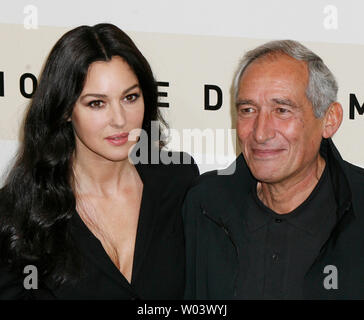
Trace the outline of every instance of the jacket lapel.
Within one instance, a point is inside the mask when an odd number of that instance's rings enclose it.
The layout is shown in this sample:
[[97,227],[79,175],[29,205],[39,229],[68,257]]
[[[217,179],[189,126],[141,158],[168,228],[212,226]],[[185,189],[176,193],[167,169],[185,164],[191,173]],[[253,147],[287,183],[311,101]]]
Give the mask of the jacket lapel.
[[[244,215],[246,203],[245,199],[256,180],[254,179],[249,170],[242,154],[240,154],[232,165],[226,169],[219,172],[220,177],[216,192],[217,193],[209,194],[207,200],[203,206],[202,212],[215,222],[218,225],[224,229],[226,234],[228,235],[236,248],[238,248],[240,241],[246,236],[241,233],[242,225],[244,222]],[[218,207],[212,207],[211,204],[215,203],[213,198],[218,198],[223,205]],[[230,174],[225,174],[226,171]]]
[[224,179],[219,192],[220,195],[224,195],[226,198],[226,210],[220,213],[220,219],[226,226],[231,225],[231,229],[236,226],[236,222],[240,220],[243,215],[246,201],[244,199],[249,193],[253,185],[256,181],[251,174],[247,166],[242,153],[237,158],[234,164],[236,170],[234,174],[224,176]]
[[155,232],[156,220],[156,212],[158,211],[159,203],[161,196],[161,188],[163,185],[163,177],[159,174],[158,165],[142,164],[137,164],[136,167],[143,182],[143,192],[141,204],[136,238],[134,256],[132,278],[132,284],[136,281],[140,272],[151,243],[153,234]]
[[[82,220],[79,216],[77,212],[75,212],[73,217],[74,235],[75,239],[78,244],[80,251],[88,259],[96,266],[107,276],[120,285],[126,289],[133,295],[135,295],[129,283],[113,263],[105,251],[100,241],[95,237]],[[88,262],[84,261],[82,267],[87,271],[87,263]]]

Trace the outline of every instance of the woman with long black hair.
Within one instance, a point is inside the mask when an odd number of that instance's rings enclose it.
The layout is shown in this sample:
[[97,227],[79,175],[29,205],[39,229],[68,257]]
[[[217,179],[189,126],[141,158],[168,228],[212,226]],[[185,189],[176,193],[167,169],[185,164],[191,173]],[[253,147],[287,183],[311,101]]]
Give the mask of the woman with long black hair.
[[[140,131],[138,143],[145,142],[141,133],[149,140],[148,157],[157,150],[158,158],[166,152],[161,150],[163,143],[152,140],[153,121],[163,121],[157,109],[157,87],[149,64],[129,37],[116,26],[109,24],[99,24],[92,27],[82,26],[67,32],[54,46],[44,66],[37,89],[29,107],[24,124],[23,139],[16,161],[0,191],[0,299],[179,299],[183,297],[184,285],[184,240],[181,215],[181,205],[188,186],[198,173],[198,168],[187,154],[174,154],[172,158],[185,161],[165,165],[154,159],[154,163],[133,163],[128,155],[137,149],[135,133]],[[36,284],[28,288],[25,284],[27,265],[37,271]],[[142,159],[139,153],[135,158]]]

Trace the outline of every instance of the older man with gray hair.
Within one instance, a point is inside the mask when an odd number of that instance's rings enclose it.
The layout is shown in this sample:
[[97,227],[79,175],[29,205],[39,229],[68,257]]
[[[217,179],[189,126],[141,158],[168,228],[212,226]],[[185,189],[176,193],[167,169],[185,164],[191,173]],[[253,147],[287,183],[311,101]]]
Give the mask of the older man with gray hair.
[[336,101],[338,89],[335,78],[320,57],[296,41],[286,40],[269,42],[246,53],[239,67],[234,83],[237,118],[237,132],[242,153],[231,166],[237,169],[230,175],[215,171],[202,175],[188,193],[184,206],[187,265],[186,298],[195,299],[364,299],[364,170],[343,160],[331,139],[341,124],[343,113],[341,105]]

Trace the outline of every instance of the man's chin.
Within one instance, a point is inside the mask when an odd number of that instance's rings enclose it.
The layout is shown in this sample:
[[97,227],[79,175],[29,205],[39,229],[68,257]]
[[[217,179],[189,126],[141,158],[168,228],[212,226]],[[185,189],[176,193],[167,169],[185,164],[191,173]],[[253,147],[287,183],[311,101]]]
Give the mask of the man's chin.
[[251,170],[252,175],[254,176],[257,181],[264,183],[274,183],[278,182],[282,180],[282,174],[280,174],[273,169],[274,168],[270,169],[266,168],[264,170],[260,170],[254,169]]

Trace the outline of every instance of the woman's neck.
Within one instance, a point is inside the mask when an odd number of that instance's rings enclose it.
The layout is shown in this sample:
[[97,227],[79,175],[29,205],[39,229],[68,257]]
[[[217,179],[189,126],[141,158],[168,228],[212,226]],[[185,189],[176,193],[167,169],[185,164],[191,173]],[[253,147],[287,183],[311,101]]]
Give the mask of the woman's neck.
[[112,196],[120,192],[128,181],[133,178],[138,174],[134,166],[127,159],[122,161],[115,162],[104,159],[97,160],[95,159],[85,159],[74,157],[73,161],[74,185],[75,183],[76,192],[80,194],[86,194],[105,197]]

